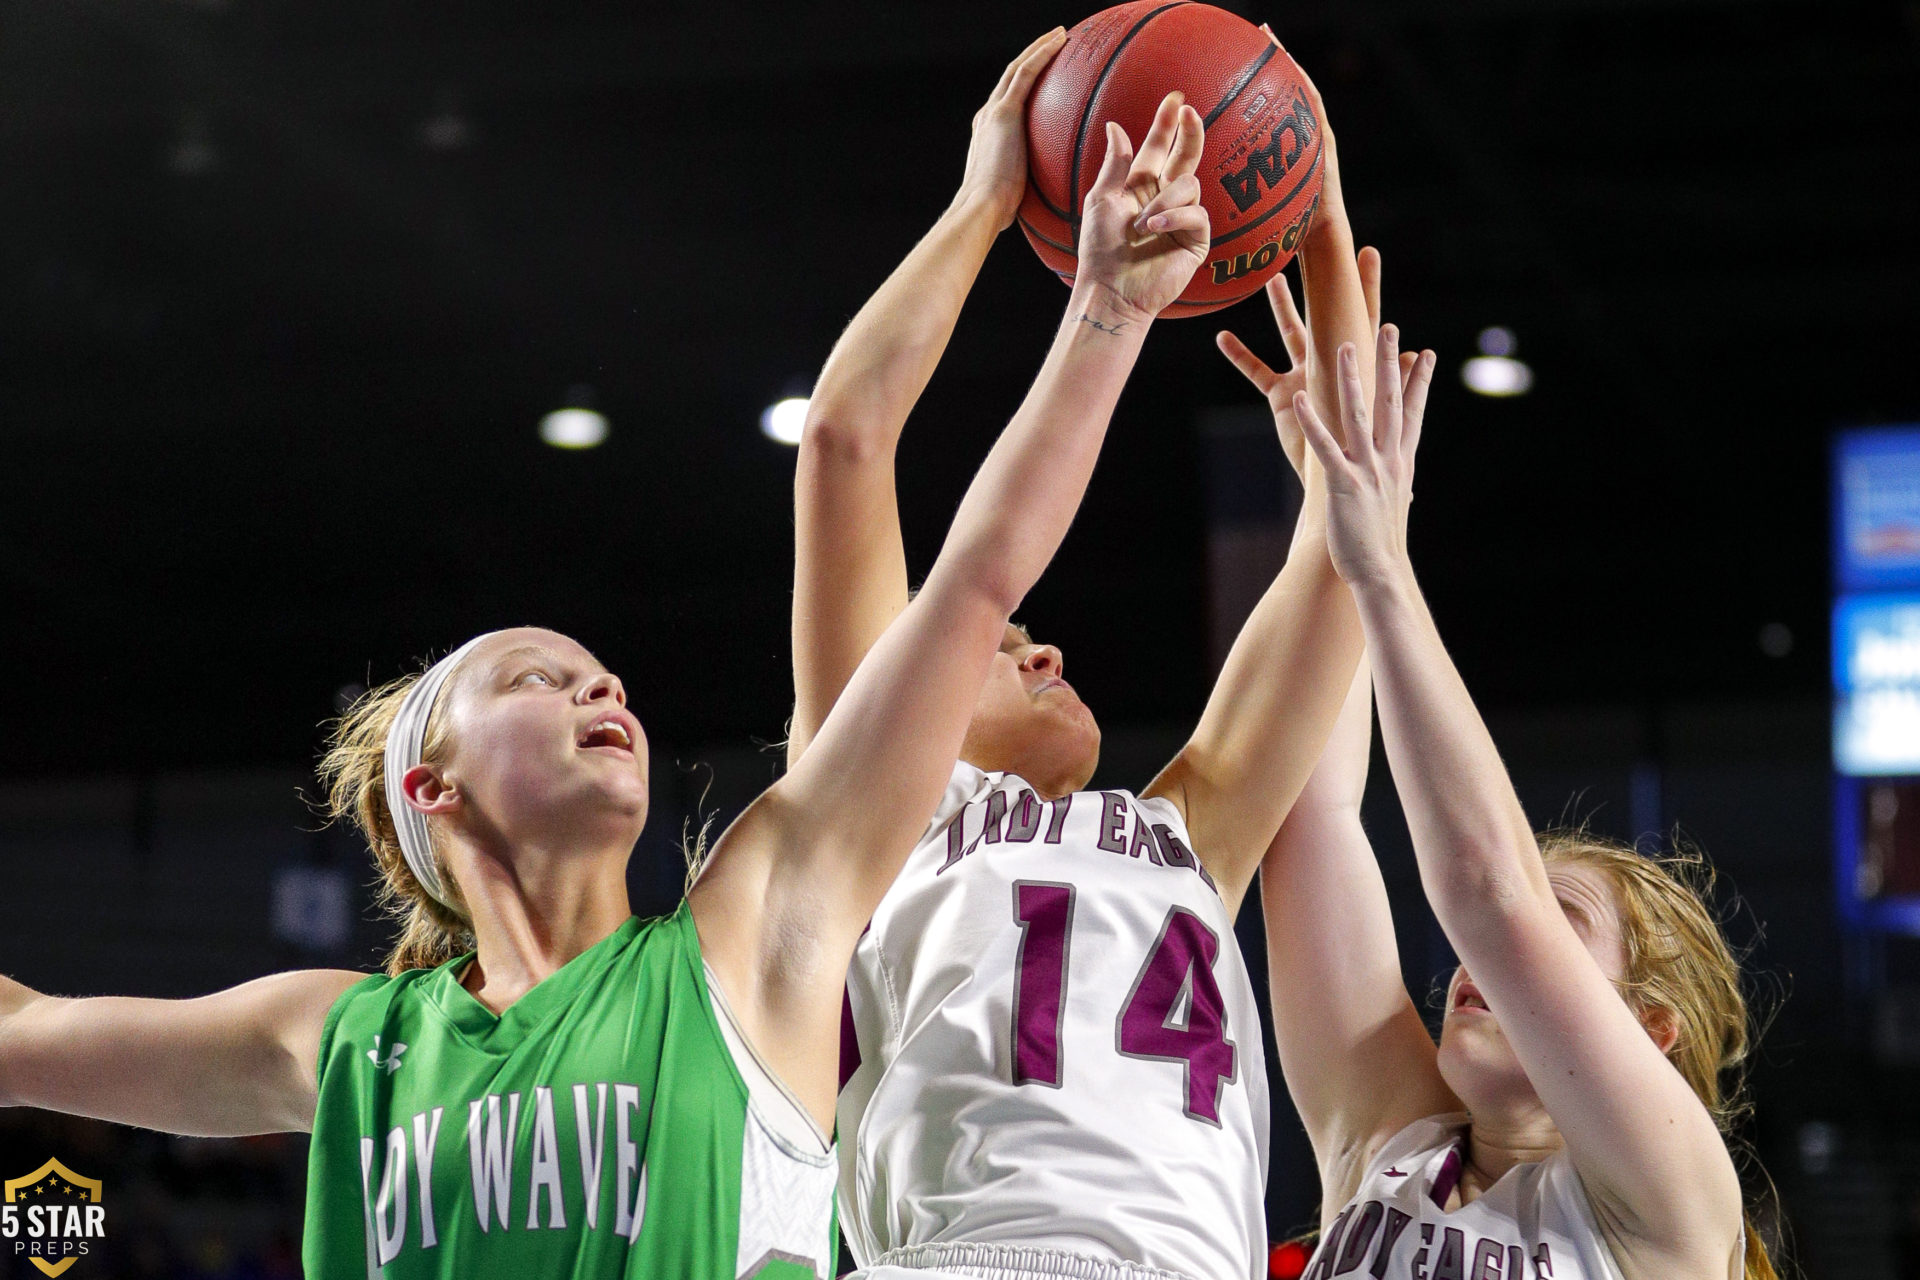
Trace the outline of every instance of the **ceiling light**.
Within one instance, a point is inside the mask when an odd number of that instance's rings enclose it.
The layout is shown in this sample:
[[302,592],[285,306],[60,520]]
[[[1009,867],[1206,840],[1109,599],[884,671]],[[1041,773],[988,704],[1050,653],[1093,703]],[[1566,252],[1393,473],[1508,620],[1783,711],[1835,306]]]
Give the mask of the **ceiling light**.
[[542,419],[539,428],[540,438],[549,445],[565,449],[583,449],[597,446],[605,440],[609,432],[609,421],[600,413],[589,408],[569,407],[551,412]]
[[1481,355],[1497,357],[1511,356],[1517,347],[1517,339],[1512,330],[1502,326],[1492,326],[1482,330],[1478,336],[1477,343]]
[[768,438],[784,445],[796,446],[800,443],[809,405],[808,399],[803,397],[786,397],[765,408],[760,419],[761,430]]
[[1469,390],[1484,396],[1495,397],[1511,397],[1525,394],[1532,388],[1533,375],[1529,366],[1518,360],[1503,356],[1481,356],[1464,361],[1461,372],[1462,380]]
[[434,112],[421,121],[416,130],[416,138],[421,145],[430,150],[442,152],[456,152],[470,147],[475,139],[475,130],[470,120],[462,110],[458,97],[449,91],[442,91],[437,97]]
[[202,112],[190,111],[181,118],[166,158],[167,168],[175,174],[184,177],[198,177],[219,168],[220,155],[212,140],[211,133],[206,116]]

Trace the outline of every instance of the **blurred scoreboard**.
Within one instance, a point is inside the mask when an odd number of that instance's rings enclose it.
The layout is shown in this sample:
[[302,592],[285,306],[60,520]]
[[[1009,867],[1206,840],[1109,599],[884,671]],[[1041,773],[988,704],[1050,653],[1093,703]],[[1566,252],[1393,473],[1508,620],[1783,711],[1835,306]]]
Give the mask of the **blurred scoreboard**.
[[1836,437],[1832,456],[1834,601],[1832,632],[1833,724],[1837,872],[1841,912],[1856,926],[1920,934],[1920,425],[1846,431]]

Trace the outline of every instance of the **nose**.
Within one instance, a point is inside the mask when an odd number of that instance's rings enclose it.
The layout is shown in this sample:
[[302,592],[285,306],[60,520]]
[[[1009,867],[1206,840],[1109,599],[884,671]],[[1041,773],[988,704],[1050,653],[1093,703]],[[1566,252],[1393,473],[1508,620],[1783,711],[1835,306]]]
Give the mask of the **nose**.
[[1050,645],[1036,645],[1030,647],[1022,659],[1020,665],[1022,670],[1063,678],[1064,665],[1061,652],[1057,647]]
[[622,684],[618,677],[609,672],[603,672],[591,678],[582,685],[576,699],[584,705],[589,705],[593,702],[610,698],[619,706],[624,708],[627,704],[627,698]]

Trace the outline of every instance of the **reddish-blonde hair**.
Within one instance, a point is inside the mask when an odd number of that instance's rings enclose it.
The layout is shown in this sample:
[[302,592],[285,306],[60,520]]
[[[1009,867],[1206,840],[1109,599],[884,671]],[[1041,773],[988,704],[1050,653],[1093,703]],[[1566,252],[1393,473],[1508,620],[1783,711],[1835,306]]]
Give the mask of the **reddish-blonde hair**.
[[[1649,856],[1630,846],[1575,829],[1548,831],[1538,838],[1547,865],[1584,865],[1602,874],[1615,890],[1626,954],[1626,973],[1620,985],[1624,996],[1638,1008],[1658,1008],[1672,1016],[1678,1035],[1667,1056],[1706,1107],[1731,1147],[1746,1155],[1730,1134],[1752,1109],[1743,1077],[1755,1034],[1742,982],[1739,958],[1727,941],[1711,906],[1716,875],[1700,851],[1683,845],[1660,857]],[[1777,1280],[1777,1272],[1750,1211],[1745,1217],[1744,1280]]]
[[[386,798],[385,747],[389,731],[410,688],[422,677],[414,673],[364,693],[329,728],[328,743],[318,769],[325,796],[324,810],[331,820],[349,819],[366,839],[380,873],[376,904],[399,925],[400,935],[385,961],[388,974],[397,975],[409,969],[434,967],[474,948],[471,925],[458,884],[443,859],[438,862],[439,875],[454,908],[431,897],[406,863]],[[429,719],[422,761],[435,764],[443,759],[448,735],[438,707]]]

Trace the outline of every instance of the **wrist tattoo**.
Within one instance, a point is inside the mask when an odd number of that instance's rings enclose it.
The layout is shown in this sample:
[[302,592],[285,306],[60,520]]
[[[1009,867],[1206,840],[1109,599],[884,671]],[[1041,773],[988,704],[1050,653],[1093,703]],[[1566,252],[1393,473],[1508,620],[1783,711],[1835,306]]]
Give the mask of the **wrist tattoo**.
[[1130,322],[1124,320],[1112,323],[1106,323],[1093,317],[1088,312],[1083,311],[1075,318],[1076,322],[1090,325],[1098,332],[1116,335],[1120,335]]

